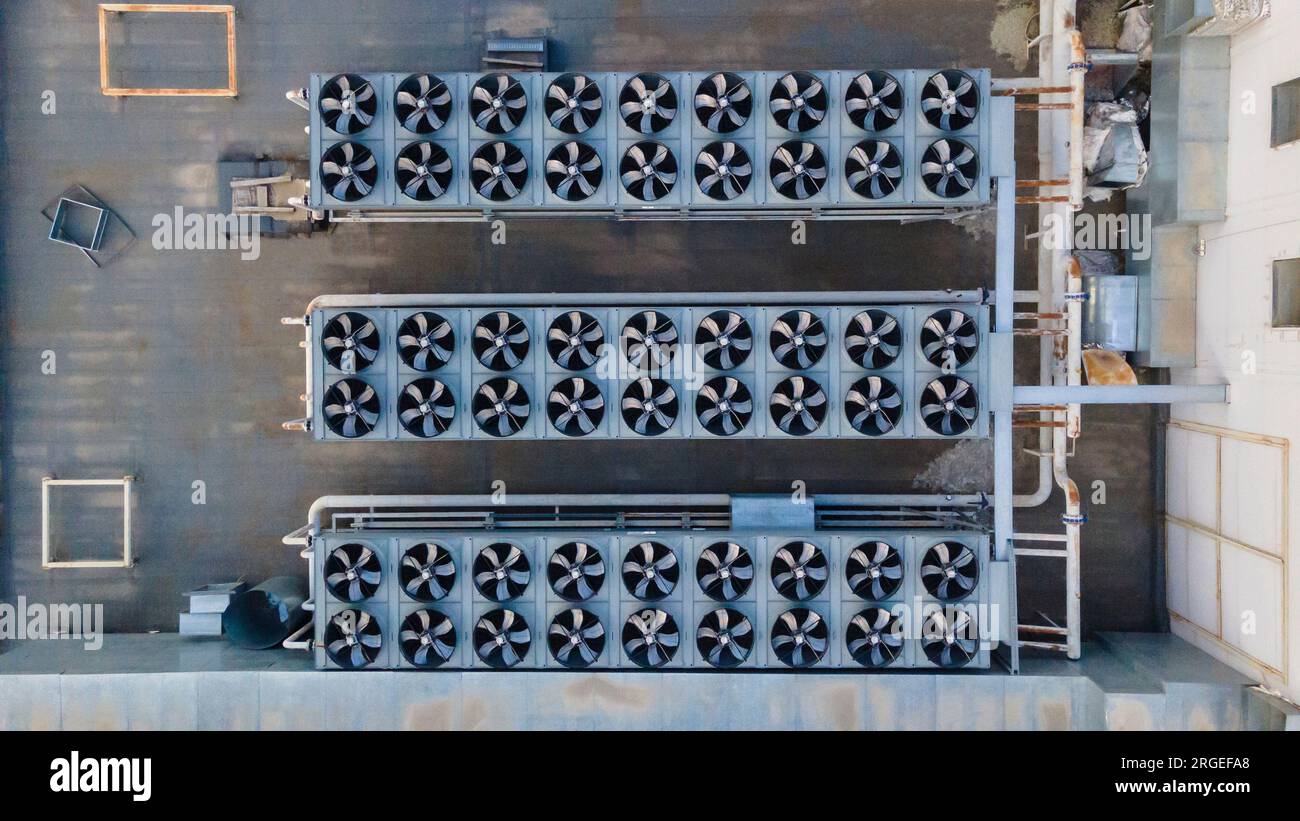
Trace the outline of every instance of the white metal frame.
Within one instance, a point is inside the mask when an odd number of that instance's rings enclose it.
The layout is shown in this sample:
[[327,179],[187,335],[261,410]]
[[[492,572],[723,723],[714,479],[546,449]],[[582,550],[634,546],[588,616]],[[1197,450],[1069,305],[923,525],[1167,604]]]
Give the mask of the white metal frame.
[[[128,475],[120,479],[86,480],[59,479],[43,476],[41,489],[42,569],[71,568],[129,568],[133,565],[131,513],[132,509],[134,476]],[[82,487],[92,486],[109,487],[121,487],[123,491],[123,556],[121,560],[78,560],[56,561],[52,556],[50,533],[50,506],[51,488],[57,486]]]

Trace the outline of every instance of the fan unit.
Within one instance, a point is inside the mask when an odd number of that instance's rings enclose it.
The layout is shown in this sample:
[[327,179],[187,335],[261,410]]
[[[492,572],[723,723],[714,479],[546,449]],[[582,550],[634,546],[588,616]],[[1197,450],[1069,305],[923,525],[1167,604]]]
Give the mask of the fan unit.
[[473,562],[472,573],[475,586],[484,597],[495,602],[505,602],[516,598],[523,594],[531,579],[531,565],[524,551],[516,545],[506,542],[497,542],[489,545],[480,550]]
[[966,380],[946,374],[930,381],[922,392],[920,400],[920,412],[924,423],[931,431],[944,436],[953,436],[962,434],[974,427],[978,416],[978,402],[975,390]]
[[845,110],[852,123],[859,128],[871,132],[879,132],[889,129],[901,118],[904,102],[903,91],[895,77],[882,71],[867,71],[858,75],[851,81],[845,94]]
[[398,395],[398,418],[405,431],[420,438],[434,438],[445,432],[452,426],[456,411],[455,399],[450,388],[441,380],[430,378],[421,378],[408,383]]
[[739,611],[731,608],[718,608],[709,612],[702,618],[696,633],[696,642],[700,657],[713,667],[722,668],[732,668],[744,663],[752,651],[754,640],[754,632],[750,620]]
[[581,377],[571,377],[561,381],[552,388],[548,397],[547,414],[554,428],[566,436],[577,437],[586,436],[599,428],[603,420],[605,411],[605,401],[598,386],[593,380]]
[[655,134],[667,128],[676,117],[678,105],[677,95],[670,81],[661,75],[652,73],[642,73],[632,77],[624,84],[619,97],[619,110],[621,118],[628,128],[643,135]]
[[646,668],[662,667],[672,660],[678,650],[679,636],[676,620],[664,610],[647,608],[634,613],[627,619],[622,631],[622,641],[625,654],[636,665]]
[[351,135],[359,133],[369,127],[377,111],[378,98],[370,81],[356,74],[340,74],[325,82],[319,90],[319,108],[323,121],[328,128],[340,134]]
[[745,125],[752,112],[753,101],[750,88],[745,79],[731,72],[717,72],[702,80],[695,91],[694,110],[699,123],[711,132],[722,134],[732,133]]
[[322,156],[320,166],[321,182],[325,191],[336,200],[347,202],[355,202],[369,195],[378,181],[379,169],[371,150],[358,142],[344,141],[332,145]]
[[473,630],[472,639],[476,655],[488,666],[499,669],[506,669],[516,666],[526,657],[531,645],[531,636],[526,619],[516,611],[504,608],[497,608],[486,613],[478,619]]
[[919,340],[921,352],[932,365],[943,368],[959,367],[970,361],[978,350],[979,332],[975,318],[961,310],[953,309],[944,309],[931,314],[922,324]]
[[739,380],[730,376],[719,376],[711,379],[698,390],[695,406],[697,418],[708,432],[718,436],[732,436],[746,428],[753,414],[753,404],[750,390]]
[[748,550],[736,542],[716,542],[702,550],[697,560],[695,573],[700,589],[712,600],[730,602],[743,597],[751,586],[754,574],[753,560]]
[[819,662],[829,649],[829,631],[823,618],[816,612],[806,608],[796,607],[781,613],[774,623],[771,631],[770,642],[773,650],[779,660],[790,667],[799,668],[811,667]]
[[676,554],[667,545],[652,541],[645,541],[636,545],[626,553],[622,567],[622,576],[626,589],[637,598],[646,601],[658,601],[670,595],[676,586],[680,572]]
[[328,659],[337,666],[347,669],[360,669],[368,666],[378,658],[383,646],[382,630],[378,620],[366,611],[357,609],[345,609],[331,616],[325,626],[323,641]]
[[578,371],[589,368],[598,361],[605,338],[600,322],[588,312],[573,310],[558,316],[550,325],[547,336],[547,350],[553,362],[566,370]]
[[656,141],[645,140],[631,145],[624,154],[619,169],[621,183],[627,193],[637,199],[646,202],[653,202],[663,199],[672,191],[677,181],[678,167],[676,159],[667,145]]
[[522,430],[526,425],[531,411],[528,393],[516,380],[505,377],[498,377],[487,381],[478,388],[473,399],[472,408],[475,422],[482,431],[494,437],[510,437]]
[[360,438],[374,430],[381,416],[381,404],[376,390],[365,381],[354,378],[344,378],[332,384],[326,392],[322,404],[322,413],[328,429],[335,434],[347,438]]
[[530,346],[530,337],[527,324],[516,314],[505,311],[497,311],[485,315],[479,319],[474,328],[471,344],[475,356],[482,365],[494,371],[508,371],[517,367],[524,361]]
[[478,195],[490,201],[499,202],[509,201],[519,196],[525,189],[529,173],[527,160],[521,150],[514,143],[498,140],[481,145],[474,153],[471,164],[471,185]]
[[961,197],[972,192],[978,183],[979,163],[975,150],[967,143],[956,139],[946,138],[935,141],[926,149],[921,162],[922,180],[930,192],[941,198],[952,199]]
[[423,542],[405,550],[399,566],[399,582],[405,594],[416,601],[433,602],[445,598],[454,586],[457,574],[453,556],[443,545],[431,542]]
[[658,311],[648,310],[633,315],[624,325],[621,336],[621,347],[626,360],[634,369],[649,370],[665,367],[670,363],[677,351],[679,340],[675,323],[666,315]]
[[395,174],[397,186],[405,196],[423,202],[436,200],[449,190],[453,176],[452,160],[444,148],[432,142],[418,141],[406,145],[400,152],[396,163]]
[[421,311],[406,317],[398,328],[397,341],[400,359],[408,368],[425,372],[435,371],[450,361],[455,350],[455,332],[450,322],[439,314],[428,311]]
[[572,139],[555,147],[548,156],[545,166],[545,177],[548,188],[554,195],[566,201],[573,202],[583,201],[595,194],[600,185],[603,174],[602,162],[596,151],[585,143]]
[[730,370],[742,364],[748,359],[752,346],[752,333],[749,322],[737,312],[728,310],[717,310],[709,314],[700,322],[695,335],[695,344],[698,352],[707,367],[717,370]]
[[827,335],[823,322],[818,316],[807,310],[792,310],[784,313],[774,322],[769,335],[770,349],[774,357],[782,366],[794,370],[803,370],[814,366],[821,360],[827,345]]
[[790,132],[801,133],[813,129],[823,121],[826,115],[829,98],[823,81],[811,73],[800,71],[784,74],[772,87],[769,98],[769,109],[777,124]]
[[897,388],[893,382],[880,376],[872,375],[858,380],[852,385],[845,398],[845,416],[854,430],[867,436],[882,436],[894,430],[902,418],[903,401]]
[[921,109],[930,125],[944,131],[957,131],[965,128],[975,121],[980,103],[978,86],[971,76],[959,70],[950,69],[937,72],[928,79],[922,90]]
[[980,566],[977,554],[968,546],[958,541],[945,541],[931,546],[925,553],[922,560],[919,575],[928,593],[938,600],[947,602],[958,601],[967,597],[975,590],[979,580]]
[[862,610],[851,617],[845,631],[846,648],[853,659],[864,667],[879,668],[893,664],[903,652],[903,628],[901,619],[884,608],[875,607]]
[[806,436],[818,430],[826,415],[826,396],[818,382],[806,376],[794,376],[782,380],[773,391],[769,401],[769,409],[772,420],[785,434],[796,436]]
[[805,200],[817,195],[825,184],[828,172],[824,152],[817,144],[804,140],[792,140],[781,144],[774,152],[769,166],[769,177],[778,194],[790,200]]
[[432,609],[421,609],[410,614],[403,620],[399,634],[399,645],[403,658],[410,664],[419,668],[430,669],[439,667],[450,660],[455,651],[457,636],[452,620],[444,614]]
[[889,598],[899,590],[903,581],[903,561],[898,550],[884,541],[870,541],[857,545],[850,553],[845,564],[845,578],[852,592],[860,598],[872,601],[881,601]]
[[623,394],[621,407],[623,421],[630,430],[642,436],[659,436],[672,428],[676,421],[679,405],[676,392],[666,380],[642,376],[628,385]]
[[902,329],[895,317],[883,310],[873,308],[861,311],[854,315],[845,330],[845,349],[850,359],[860,367],[871,370],[887,367],[895,362],[900,354],[903,342]]
[[567,668],[579,669],[588,667],[600,657],[605,645],[605,631],[597,616],[588,610],[577,608],[563,610],[555,616],[549,627],[547,641],[550,652],[555,661]]
[[321,346],[326,360],[331,367],[347,373],[354,373],[365,370],[377,359],[381,347],[380,332],[374,321],[364,314],[349,311],[332,316],[321,331]]
[[332,549],[325,559],[323,570],[326,586],[334,597],[341,601],[353,603],[371,599],[379,589],[383,575],[383,565],[376,551],[368,545],[359,543],[348,543]]
[[443,80],[435,75],[422,73],[409,75],[397,87],[394,98],[394,112],[402,127],[411,132],[421,134],[431,134],[443,128],[450,118],[453,107],[453,100],[450,88]]
[[547,571],[549,584],[554,592],[566,601],[575,602],[586,601],[598,593],[603,585],[606,573],[605,565],[598,549],[584,542],[569,542],[556,549],[549,560]]
[[935,609],[924,619],[921,642],[923,651],[931,663],[943,668],[955,668],[965,666],[978,654],[980,641],[974,619],[966,610],[957,610],[947,615],[943,610]]
[[741,196],[749,188],[753,172],[748,152],[738,143],[730,141],[715,141],[705,146],[697,156],[695,166],[695,180],[700,191],[711,199],[719,201],[731,201]]
[[863,140],[850,149],[845,162],[845,180],[856,195],[873,200],[883,199],[895,193],[903,178],[902,158],[896,147],[886,140]]
[[569,73],[558,77],[549,84],[544,101],[544,109],[551,126],[564,133],[573,135],[582,134],[594,126],[600,119],[603,103],[603,97],[598,84],[585,74]]
[[772,555],[770,571],[773,585],[780,595],[793,601],[805,601],[818,595],[825,586],[829,576],[829,565],[825,554],[818,546],[806,541],[793,541],[784,545]]
[[470,93],[469,112],[471,118],[477,127],[491,134],[501,135],[512,131],[524,121],[528,105],[527,93],[523,85],[514,77],[505,73],[495,73],[484,76],[474,83]]

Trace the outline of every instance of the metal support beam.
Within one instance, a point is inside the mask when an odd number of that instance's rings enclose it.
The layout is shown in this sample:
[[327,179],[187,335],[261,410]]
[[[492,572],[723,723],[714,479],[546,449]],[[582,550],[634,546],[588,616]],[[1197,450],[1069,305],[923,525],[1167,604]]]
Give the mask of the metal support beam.
[[1073,404],[1158,404],[1203,403],[1223,404],[1228,402],[1228,387],[1225,383],[1204,385],[1159,385],[1113,386],[1071,385],[1015,386],[1014,397],[1016,405]]

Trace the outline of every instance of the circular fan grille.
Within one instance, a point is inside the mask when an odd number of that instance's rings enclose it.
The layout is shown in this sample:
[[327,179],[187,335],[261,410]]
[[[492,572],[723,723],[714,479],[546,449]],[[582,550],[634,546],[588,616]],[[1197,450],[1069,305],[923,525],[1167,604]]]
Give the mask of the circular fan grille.
[[646,668],[660,667],[668,663],[676,654],[679,643],[679,633],[675,619],[665,611],[658,609],[645,609],[631,615],[624,625],[621,637],[625,654],[633,663]]
[[531,410],[527,391],[515,380],[503,377],[499,377],[490,380],[480,386],[474,397],[472,406],[475,422],[482,431],[496,437],[510,437],[526,426]]
[[973,123],[979,108],[979,91],[974,79],[962,71],[949,69],[932,75],[922,89],[922,110],[927,120],[932,126],[947,131],[957,131]]
[[785,313],[774,322],[769,337],[769,344],[773,355],[783,367],[798,370],[807,369],[819,362],[827,347],[827,336],[823,322],[819,317],[807,310],[793,310]]
[[718,141],[706,145],[697,156],[695,167],[695,179],[700,191],[712,199],[720,201],[729,201],[740,197],[749,187],[753,173],[749,155],[741,145],[730,141]]
[[400,649],[406,661],[419,668],[436,668],[447,662],[455,651],[457,637],[453,622],[448,616],[431,609],[422,609],[412,613],[403,620],[399,636]]
[[700,322],[695,335],[696,348],[705,365],[716,370],[729,370],[746,362],[752,348],[752,332],[748,321],[735,311],[719,310],[711,313]]
[[377,392],[362,379],[346,378],[336,382],[326,391],[322,406],[322,411],[326,425],[334,434],[348,438],[358,438],[370,433],[378,423],[381,413],[381,405]]
[[852,123],[863,130],[878,132],[892,127],[900,118],[904,102],[901,86],[892,75],[879,71],[869,71],[860,74],[851,81],[845,96],[845,109]]
[[551,125],[558,130],[568,134],[582,134],[599,122],[603,103],[602,95],[597,83],[584,74],[570,73],[556,78],[548,87],[544,103],[544,110]]
[[406,130],[421,134],[429,134],[441,129],[450,118],[453,101],[450,89],[441,78],[430,74],[413,74],[404,79],[397,88],[394,99],[394,111],[398,120]]
[[753,560],[748,550],[733,542],[718,542],[707,547],[700,553],[696,566],[696,578],[701,590],[715,601],[736,601],[750,589],[754,574]]
[[928,593],[942,601],[956,601],[966,598],[976,589],[979,577],[979,561],[973,550],[961,542],[947,541],[932,545],[923,556],[920,572],[920,577]]
[[851,618],[845,632],[846,648],[853,659],[863,666],[873,668],[885,667],[895,662],[903,650],[902,622],[900,618],[891,614],[888,610],[876,607],[862,610]]
[[658,378],[642,377],[629,384],[623,393],[621,409],[625,425],[637,434],[645,436],[658,436],[672,428],[677,418],[679,406],[676,392],[668,382]]
[[324,190],[334,199],[347,202],[358,201],[371,193],[378,179],[379,169],[371,151],[359,143],[346,141],[332,145],[322,156],[320,165],[321,181]]
[[753,401],[749,389],[735,377],[719,376],[711,379],[700,388],[695,402],[697,418],[708,432],[718,436],[731,436],[742,431],[748,424],[753,414]]
[[562,611],[552,620],[548,633],[547,642],[552,657],[563,666],[576,669],[585,668],[597,661],[603,651],[605,643],[605,630],[596,615],[584,609],[575,608]]
[[850,553],[846,562],[845,577],[854,594],[864,599],[878,601],[888,598],[898,590],[903,580],[903,563],[898,550],[888,543],[881,541],[869,541],[856,546]]
[[493,668],[504,669],[516,666],[526,657],[531,645],[531,636],[527,622],[518,612],[503,607],[488,612],[476,621],[472,636],[476,655],[485,663]]
[[504,311],[497,311],[481,317],[475,326],[471,343],[474,354],[481,364],[495,371],[508,371],[520,365],[529,351],[530,337],[526,323],[517,315]]
[[326,324],[322,332],[321,345],[327,361],[333,368],[350,372],[363,371],[374,362],[380,350],[380,335],[375,323],[362,313],[346,312],[334,316]]
[[943,309],[929,316],[922,325],[919,342],[922,353],[930,363],[938,367],[960,367],[972,359],[978,348],[979,338],[978,329],[974,318],[962,311],[954,309]]
[[739,75],[729,72],[718,72],[701,81],[696,90],[694,101],[694,109],[698,120],[702,126],[715,133],[731,133],[744,126],[752,112],[753,100],[748,83]]
[[382,630],[378,620],[365,611],[354,609],[347,609],[332,615],[326,625],[323,639],[327,656],[337,666],[348,669],[361,669],[373,663],[381,651],[383,644]]
[[625,556],[622,568],[622,576],[626,589],[640,600],[653,601],[665,598],[673,591],[679,578],[680,570],[675,553],[666,544],[650,541],[645,541],[631,548]]
[[810,72],[797,71],[785,74],[774,85],[769,96],[769,108],[773,117],[781,127],[793,132],[804,132],[816,127],[825,117],[828,104],[828,96],[822,81]]
[[742,664],[749,656],[753,648],[754,636],[752,625],[748,618],[739,611],[731,608],[718,608],[708,613],[702,618],[696,634],[697,648],[701,657],[714,667],[729,668]]
[[857,313],[850,321],[845,332],[845,349],[850,358],[861,367],[868,369],[886,368],[898,358],[902,345],[902,330],[895,317],[883,310],[873,308]]
[[325,561],[323,571],[327,587],[335,598],[347,602],[359,602],[370,598],[377,592],[382,580],[382,564],[376,552],[368,545],[357,543],[348,543],[332,549]]
[[455,335],[451,324],[442,316],[434,312],[424,311],[410,315],[403,320],[398,330],[399,355],[406,366],[419,371],[435,371],[449,361],[455,349]]
[[594,194],[599,187],[603,176],[602,162],[595,150],[585,143],[574,140],[556,146],[548,156],[545,167],[545,175],[547,186],[552,193],[564,200],[574,202],[586,200]]
[[664,367],[670,363],[676,353],[678,345],[678,333],[673,321],[663,313],[651,310],[639,312],[625,323],[621,336],[621,344],[624,355],[630,365],[634,368],[646,370]]
[[829,631],[822,617],[817,613],[806,608],[796,607],[781,613],[773,624],[770,636],[772,649],[782,663],[795,668],[811,667],[819,662],[829,648]]
[[654,141],[641,141],[629,147],[622,158],[619,169],[621,182],[625,190],[632,196],[640,200],[650,202],[662,199],[671,192],[677,181],[678,169],[677,161],[670,149],[662,143]]
[[555,429],[566,436],[585,436],[597,429],[603,420],[605,409],[605,401],[596,383],[589,379],[577,377],[563,379],[553,387],[548,397],[547,414]]
[[519,196],[528,181],[528,163],[520,149],[510,142],[496,141],[480,146],[474,153],[471,164],[471,185],[480,196],[493,201],[507,201]]
[[804,200],[815,196],[824,185],[827,178],[827,168],[824,153],[818,145],[809,141],[793,140],[782,144],[773,154],[769,168],[769,176],[778,193],[787,199]]
[[338,133],[351,135],[361,132],[371,124],[377,109],[378,100],[373,87],[365,78],[355,74],[341,74],[332,78],[321,86],[319,96],[319,107],[325,126]]
[[769,401],[769,409],[772,420],[783,432],[795,436],[809,435],[819,428],[826,414],[826,396],[819,384],[813,379],[802,376],[794,376],[785,379],[776,386]]
[[557,317],[550,325],[547,337],[547,350],[553,362],[568,370],[582,370],[590,367],[598,361],[605,338],[600,322],[590,314],[582,311],[569,311]]
[[595,547],[583,542],[569,542],[556,549],[549,560],[547,571],[548,579],[553,591],[567,601],[576,602],[587,600],[599,592],[605,580],[606,568],[600,553]]
[[957,198],[973,191],[978,180],[979,168],[978,158],[973,148],[963,141],[954,139],[941,139],[930,145],[922,156],[921,169],[923,183],[932,193],[944,198]]
[[825,553],[816,545],[803,541],[794,541],[784,545],[772,556],[770,569],[773,586],[783,597],[795,601],[804,601],[817,595],[824,587],[829,576],[829,565]]
[[883,140],[863,140],[851,149],[845,161],[845,176],[850,186],[857,195],[874,200],[885,198],[896,190],[903,176],[902,161],[898,150],[890,143]]
[[928,383],[922,393],[920,410],[923,422],[933,432],[946,436],[960,435],[974,427],[978,414],[978,402],[975,390],[966,380],[953,376],[941,376]]
[[421,438],[430,438],[438,436],[450,428],[454,420],[456,408],[454,397],[450,389],[440,380],[430,378],[416,379],[404,387],[398,398],[398,413],[400,421],[406,431]]
[[486,546],[480,550],[473,562],[472,572],[475,585],[481,594],[492,601],[503,602],[516,598],[524,592],[531,580],[531,565],[525,553],[516,545],[504,541]]
[[857,380],[851,387],[845,399],[845,416],[855,431],[868,436],[881,436],[895,429],[902,417],[903,401],[894,383],[887,379],[873,375]]
[[450,187],[453,176],[452,161],[447,152],[439,145],[426,141],[410,143],[400,151],[396,165],[395,174],[397,184],[405,196],[421,201],[432,201],[442,196]]
[[950,615],[941,610],[935,610],[928,615],[923,623],[921,644],[925,655],[932,663],[945,668],[953,668],[965,666],[977,655],[980,641],[975,621],[966,610],[959,610]]
[[469,113],[475,124],[484,131],[494,134],[505,134],[515,129],[524,119],[528,104],[526,90],[514,77],[504,73],[496,73],[483,76],[472,86],[469,104]]
[[642,73],[634,76],[626,82],[619,96],[619,113],[627,126],[640,134],[651,135],[668,127],[676,116],[678,106],[677,95],[670,82],[662,75],[651,73]]
[[418,601],[431,602],[443,599],[455,585],[456,567],[451,553],[441,544],[425,542],[415,545],[405,550],[399,568],[399,580],[405,594]]

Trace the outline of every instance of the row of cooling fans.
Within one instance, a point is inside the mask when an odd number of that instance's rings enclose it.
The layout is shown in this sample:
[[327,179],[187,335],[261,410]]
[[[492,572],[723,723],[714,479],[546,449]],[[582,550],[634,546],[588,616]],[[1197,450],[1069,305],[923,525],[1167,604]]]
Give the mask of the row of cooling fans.
[[[533,170],[519,145],[499,139],[482,144],[469,156],[470,184],[479,197],[494,202],[510,202],[526,191]],[[617,168],[619,184],[635,200],[651,203],[665,199],[679,185],[681,170],[678,158],[669,145],[651,139],[634,143],[624,151]],[[706,144],[695,156],[693,176],[698,191],[715,202],[735,201],[752,188],[756,168],[748,150],[740,142],[721,140]],[[830,178],[825,150],[815,142],[795,139],[775,147],[767,165],[768,178],[777,194],[793,202],[807,200],[820,193]],[[895,143],[881,139],[866,139],[850,147],[843,162],[843,176],[855,195],[871,201],[889,197],[902,185],[904,157]],[[560,200],[576,203],[593,198],[601,188],[606,174],[602,158],[592,145],[574,139],[551,148],[544,163],[545,185]],[[434,202],[453,189],[454,161],[445,147],[432,141],[414,141],[400,149],[393,169],[397,187],[406,197],[419,202]],[[942,138],[929,143],[917,165],[924,185],[934,196],[947,199],[962,197],[974,191],[979,179],[979,161],[975,147],[957,138]],[[339,141],[324,151],[320,164],[321,184],[334,200],[352,203],[369,196],[379,184],[380,166],[370,148],[357,141]]]
[[[366,602],[382,592],[386,572],[380,553],[366,543],[352,542],[333,547],[325,558],[323,570],[326,589],[335,600],[347,603]],[[917,577],[930,597],[941,602],[959,602],[975,592],[980,578],[980,563],[974,550],[962,541],[946,540],[929,546],[922,555]],[[792,540],[775,549],[768,568],[773,590],[788,601],[804,601],[821,596],[832,576],[826,552],[812,541]],[[476,553],[470,571],[476,594],[491,602],[507,602],[523,596],[533,581],[534,569],[526,552],[519,545],[505,541],[488,544]],[[898,548],[885,541],[871,540],[851,548],[844,563],[843,577],[853,594],[867,601],[885,601],[900,593],[904,580],[904,560]],[[701,550],[693,572],[700,592],[717,601],[732,603],[749,595],[756,575],[754,558],[748,549],[735,541],[719,541]],[[585,541],[570,541],[553,550],[546,567],[546,580],[553,593],[568,602],[584,602],[603,593],[608,570],[600,549]],[[642,601],[664,600],[676,591],[682,574],[676,551],[662,542],[646,540],[629,548],[619,569],[625,592]],[[414,601],[435,602],[446,598],[454,589],[459,574],[452,553],[444,544],[423,541],[404,550],[398,565],[398,583],[403,593]]]
[[[772,623],[768,637],[772,653],[783,665],[799,669],[816,667],[831,650],[831,635],[826,619],[812,608],[794,607],[781,612]],[[850,616],[844,632],[845,648],[854,661],[867,668],[885,668],[896,663],[903,654],[906,637],[902,618],[884,607],[867,607]],[[326,623],[323,640],[326,657],[342,669],[362,669],[375,663],[384,647],[384,633],[378,617],[363,609],[347,608],[332,615]],[[552,659],[564,668],[581,669],[599,665],[606,648],[606,630],[598,615],[587,609],[576,607],[559,611],[546,630],[546,646]],[[517,610],[503,607],[487,611],[476,620],[469,641],[479,661],[498,670],[520,665],[531,651],[534,636],[525,616]],[[736,608],[720,607],[705,613],[694,634],[699,658],[712,667],[726,669],[744,665],[755,649],[755,628],[749,617]],[[919,645],[930,663],[943,669],[968,665],[978,655],[980,639],[971,610],[932,608],[923,620]],[[677,620],[666,610],[647,606],[626,618],[619,636],[625,658],[641,668],[663,668],[675,658],[682,640]],[[435,669],[453,660],[459,638],[453,618],[435,608],[414,610],[401,621],[397,642],[405,663],[417,668]]]

